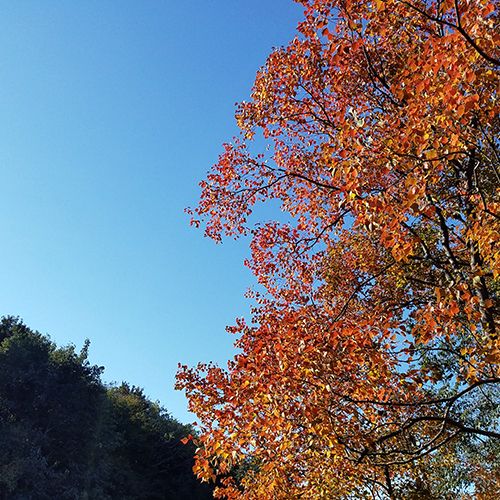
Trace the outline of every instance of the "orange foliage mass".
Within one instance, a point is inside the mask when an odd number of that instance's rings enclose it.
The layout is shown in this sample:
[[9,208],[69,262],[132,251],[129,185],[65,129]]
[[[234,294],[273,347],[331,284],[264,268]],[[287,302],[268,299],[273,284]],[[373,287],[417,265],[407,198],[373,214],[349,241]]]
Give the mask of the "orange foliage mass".
[[[412,465],[465,432],[498,438],[493,429],[470,428],[452,408],[482,385],[498,383],[498,305],[500,257],[499,176],[499,90],[500,42],[498,1],[304,0],[305,16],[289,46],[275,50],[257,75],[250,102],[241,102],[236,113],[241,135],[228,145],[202,185],[202,196],[192,222],[205,221],[206,234],[215,239],[252,233],[251,258],[247,263],[266,292],[253,294],[257,303],[251,325],[240,319],[230,331],[239,335],[236,345],[242,350],[225,369],[215,366],[181,367],[177,378],[201,424],[195,472],[203,479],[219,478],[218,495],[230,498],[358,498],[377,489],[390,496],[396,476],[412,475]],[[254,204],[278,199],[289,222],[275,221],[255,226],[248,222]],[[261,132],[271,146],[265,153],[253,154],[254,133]],[[236,466],[252,463],[238,482],[232,476]],[[447,358],[447,368],[428,361],[434,352]],[[435,396],[437,390],[448,390],[443,397]]]

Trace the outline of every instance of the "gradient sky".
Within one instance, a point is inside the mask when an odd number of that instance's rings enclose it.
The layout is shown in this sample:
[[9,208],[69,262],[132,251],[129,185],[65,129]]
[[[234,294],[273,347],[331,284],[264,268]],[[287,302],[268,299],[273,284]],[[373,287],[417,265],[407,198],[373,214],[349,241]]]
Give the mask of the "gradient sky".
[[0,1],[0,223],[2,238],[0,249],[0,315],[19,315],[27,325],[49,335],[59,345],[74,343],[79,350],[85,338],[91,339],[90,361],[105,367],[104,381],[126,381],[144,388],[149,397],[160,400],[175,417],[185,422],[192,421],[183,394],[172,390],[178,362],[189,364],[212,360],[223,364],[232,354],[232,337],[223,329],[249,310],[243,295],[254,279],[242,265],[248,249],[244,241],[215,244],[189,225],[183,208],[195,205],[199,192],[198,184],[221,151],[221,143],[235,134],[234,103],[248,98],[254,76],[273,46],[283,45],[292,37],[302,9],[290,0],[137,0],[47,1]]

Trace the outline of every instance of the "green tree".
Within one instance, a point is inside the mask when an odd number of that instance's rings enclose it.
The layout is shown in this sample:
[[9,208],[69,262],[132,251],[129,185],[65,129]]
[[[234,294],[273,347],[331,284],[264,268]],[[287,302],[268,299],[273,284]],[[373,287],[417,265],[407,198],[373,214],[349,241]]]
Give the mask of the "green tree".
[[78,354],[73,346],[59,348],[46,337],[30,329],[17,318],[7,317],[0,320],[0,499],[20,500],[66,499],[70,500],[145,499],[186,500],[211,498],[211,490],[208,486],[199,484],[192,473],[194,444],[182,445],[180,439],[194,431],[188,426],[182,425],[174,419],[158,404],[149,400],[141,389],[127,384],[109,388],[103,385],[100,378],[103,368],[91,364],[87,358],[89,341]]
[[114,468],[116,472],[110,484],[110,491],[114,491],[121,498],[176,499],[211,498],[211,489],[198,483],[192,472],[194,449],[192,443],[182,444],[181,439],[195,431],[189,426],[183,425],[170,416],[164,408],[148,399],[141,388],[122,383],[119,387],[113,387],[108,390],[108,397],[111,404],[112,421],[115,425],[118,438]]
[[80,357],[72,346],[60,349],[56,348],[55,344],[37,332],[32,331],[16,318],[4,318],[0,325],[0,422],[3,452],[0,457],[0,470],[7,472],[0,475],[0,491],[11,498],[31,496],[35,498],[76,498],[78,491],[83,491],[89,455],[88,436],[93,436],[97,413],[104,390],[100,382],[101,367],[91,366],[85,357]]

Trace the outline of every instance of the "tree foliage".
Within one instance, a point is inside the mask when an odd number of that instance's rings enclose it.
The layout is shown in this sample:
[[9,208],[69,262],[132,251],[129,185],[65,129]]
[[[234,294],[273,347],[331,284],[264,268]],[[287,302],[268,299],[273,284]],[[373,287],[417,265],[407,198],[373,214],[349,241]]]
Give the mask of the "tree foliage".
[[0,321],[0,499],[19,500],[59,499],[63,500],[160,499],[202,499],[211,497],[211,489],[198,483],[192,472],[194,449],[192,442],[186,446],[180,442],[193,429],[179,423],[157,404],[147,399],[142,390],[125,384],[117,387],[105,387],[100,380],[102,368],[90,364],[87,358],[88,342],[79,354],[73,346],[59,348],[45,336],[31,330],[17,319],[10,317]]
[[[419,490],[432,497],[491,494],[495,485],[493,457],[500,436],[496,419],[498,372],[498,297],[500,282],[499,126],[500,10],[498,0],[302,0],[305,12],[296,36],[287,46],[274,50],[257,74],[250,102],[240,103],[235,114],[242,134],[226,145],[220,159],[202,183],[201,201],[193,213],[193,224],[205,223],[206,234],[218,241],[224,236],[251,235],[251,258],[246,262],[265,291],[252,293],[256,302],[251,323],[239,318],[230,332],[240,334],[235,344],[241,351],[225,369],[212,364],[178,370],[178,387],[184,389],[201,423],[195,471],[204,479],[223,478],[217,494],[231,498],[416,498]],[[253,205],[278,201],[284,214],[275,220],[253,222]],[[250,457],[257,463],[236,483],[230,471]],[[443,490],[444,479],[467,466],[474,473]],[[256,133],[267,141],[267,150],[257,151]]]

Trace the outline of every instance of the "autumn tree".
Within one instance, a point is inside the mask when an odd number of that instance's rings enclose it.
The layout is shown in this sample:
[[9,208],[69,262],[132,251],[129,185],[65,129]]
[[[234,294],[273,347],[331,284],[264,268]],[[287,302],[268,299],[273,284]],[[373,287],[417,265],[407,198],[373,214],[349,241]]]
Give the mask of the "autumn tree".
[[[251,322],[240,319],[228,331],[237,334],[236,346],[241,350],[226,368],[204,363],[194,368],[180,366],[177,385],[185,391],[201,425],[195,471],[206,480],[219,477],[218,495],[235,498],[417,498],[417,492],[438,487],[449,472],[471,463],[467,486],[456,484],[456,495],[476,495],[495,487],[492,457],[498,450],[498,298],[500,283],[500,153],[499,126],[500,10],[498,0],[302,0],[305,16],[289,46],[274,50],[257,74],[250,101],[240,103],[235,114],[242,134],[225,145],[220,159],[202,183],[201,201],[193,213],[193,225],[204,223],[207,236],[216,239],[251,234],[251,257],[247,263],[264,291],[253,291],[254,307]],[[280,203],[283,215],[271,221],[256,221],[250,214],[257,203]],[[242,478],[234,481],[231,471],[252,459]],[[264,137],[268,148],[259,152],[254,137]],[[484,456],[466,454],[465,450],[484,450]]]

